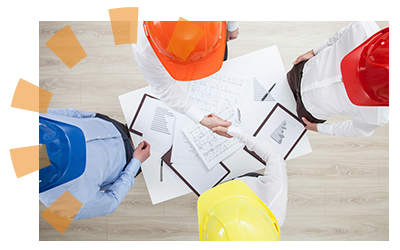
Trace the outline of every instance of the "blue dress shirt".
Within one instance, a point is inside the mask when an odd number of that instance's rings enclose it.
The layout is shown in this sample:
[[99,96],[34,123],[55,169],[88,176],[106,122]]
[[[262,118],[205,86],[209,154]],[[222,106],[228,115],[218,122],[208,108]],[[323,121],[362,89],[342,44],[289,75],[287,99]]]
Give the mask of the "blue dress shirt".
[[[81,129],[85,135],[86,147],[86,167],[85,171],[80,177],[39,194],[40,200],[47,208],[67,190],[78,200],[83,204],[83,205],[73,220],[101,216],[105,216],[115,211],[124,198],[134,182],[134,177],[140,168],[141,162],[133,158],[122,173],[122,170],[126,163],[125,150],[123,140],[119,132],[113,124],[102,119],[96,118],[94,112],[79,111],[75,109],[48,109],[46,114],[40,114],[41,117],[72,125]],[[69,214],[65,210],[62,214]]]

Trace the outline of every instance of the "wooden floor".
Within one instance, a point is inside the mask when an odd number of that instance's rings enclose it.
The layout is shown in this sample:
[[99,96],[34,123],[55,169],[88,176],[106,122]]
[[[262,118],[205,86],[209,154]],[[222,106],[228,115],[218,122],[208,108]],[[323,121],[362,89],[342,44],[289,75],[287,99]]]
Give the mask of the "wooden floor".
[[[326,136],[311,132],[307,132],[313,152],[287,162],[287,167],[289,186],[289,198],[285,224],[281,228],[281,239],[285,241],[349,241],[362,240],[385,241],[389,240],[389,124],[379,129],[369,138],[343,138]],[[40,22],[39,33],[40,87],[53,92],[50,108],[72,108],[103,113],[115,119],[125,122],[118,99],[120,95],[148,85],[135,64],[130,45],[115,46],[112,33],[110,22]],[[199,240],[196,209],[197,195],[190,194],[152,206],[142,174],[140,175],[122,203],[114,213],[104,217],[73,221],[65,233],[61,234],[53,228],[39,215],[39,240],[149,240],[153,241],[166,240],[194,241]],[[229,42],[229,59],[273,45],[278,46],[286,71],[290,70],[292,61],[299,55],[313,48],[315,44],[333,35],[336,31],[351,22],[240,22],[240,34],[237,40]],[[48,39],[67,25],[71,27],[86,52],[87,56],[70,70],[45,44]],[[334,117],[327,122],[338,122],[348,119],[348,117]],[[381,28],[387,27],[389,22],[377,22]],[[39,202],[40,213],[46,207]]]

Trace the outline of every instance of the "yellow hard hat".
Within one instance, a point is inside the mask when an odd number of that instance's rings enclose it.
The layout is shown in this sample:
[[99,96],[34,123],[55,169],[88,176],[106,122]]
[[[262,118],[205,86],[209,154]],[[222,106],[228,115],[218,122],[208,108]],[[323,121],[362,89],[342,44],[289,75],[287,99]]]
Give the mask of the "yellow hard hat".
[[198,200],[198,209],[199,231],[201,241],[209,241],[228,240],[232,241],[257,240],[280,240],[280,231],[279,226],[273,214],[269,209],[245,183],[239,180],[233,180],[217,186],[203,193]]

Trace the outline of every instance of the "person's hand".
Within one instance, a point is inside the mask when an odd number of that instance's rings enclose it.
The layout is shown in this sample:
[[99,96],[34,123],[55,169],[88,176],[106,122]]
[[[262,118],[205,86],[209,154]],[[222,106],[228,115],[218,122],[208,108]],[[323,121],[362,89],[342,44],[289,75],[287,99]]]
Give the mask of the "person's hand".
[[302,61],[308,60],[309,59],[315,56],[314,52],[312,51],[314,50],[311,50],[307,52],[302,55],[301,55],[292,63],[295,65],[301,62]]
[[229,138],[233,137],[231,136],[227,133],[228,129],[228,127],[217,126],[219,127],[215,127],[211,130],[215,133],[220,134],[225,134],[231,137],[229,137]]
[[[221,118],[213,114],[209,114],[209,115],[204,117],[200,122],[203,126],[205,126],[211,130],[215,127],[226,127],[226,128],[232,125],[232,123]],[[222,133],[218,132],[216,133],[218,134],[225,137],[229,138],[233,137],[226,133]]]
[[308,121],[305,117],[302,117],[303,122],[307,125],[304,127],[308,130],[312,130],[313,131],[318,132],[317,125],[317,123],[313,123]]
[[150,155],[150,143],[149,145],[146,141],[142,141],[137,147],[134,151],[133,154],[133,158],[135,158],[141,162],[142,163],[147,160]]
[[233,40],[237,38],[239,34],[239,28],[235,29],[237,30],[231,31],[227,31],[227,38],[226,36],[227,41]]

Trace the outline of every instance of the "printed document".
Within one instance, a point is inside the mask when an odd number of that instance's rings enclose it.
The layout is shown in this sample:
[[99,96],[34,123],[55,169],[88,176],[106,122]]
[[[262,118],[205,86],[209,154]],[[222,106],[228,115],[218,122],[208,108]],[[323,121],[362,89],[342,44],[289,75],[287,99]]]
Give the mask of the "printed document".
[[[188,95],[195,103],[199,108],[209,113],[213,113],[218,116],[235,124],[239,123],[236,111],[240,97],[244,79],[239,79],[216,74],[207,78],[200,80],[191,82],[189,88]],[[214,133],[204,126],[197,124],[192,124],[185,127],[183,131],[209,170],[222,161],[244,146],[234,138],[226,138]]]
[[169,150],[172,144],[175,123],[176,117],[176,112],[168,107],[165,103],[157,99],[148,97],[149,98],[145,98],[143,105],[137,118],[137,121],[132,128],[143,133],[142,139],[146,141],[151,145],[152,149],[161,153],[164,153]]

